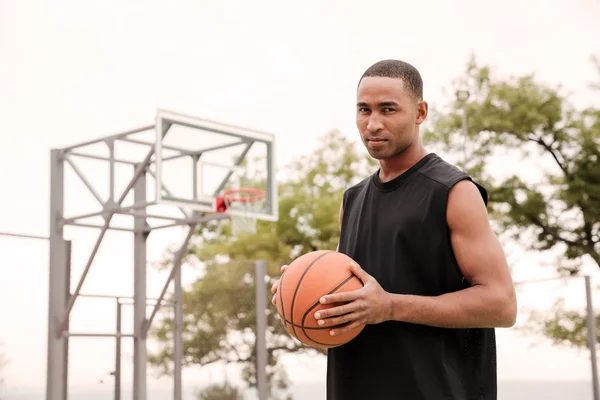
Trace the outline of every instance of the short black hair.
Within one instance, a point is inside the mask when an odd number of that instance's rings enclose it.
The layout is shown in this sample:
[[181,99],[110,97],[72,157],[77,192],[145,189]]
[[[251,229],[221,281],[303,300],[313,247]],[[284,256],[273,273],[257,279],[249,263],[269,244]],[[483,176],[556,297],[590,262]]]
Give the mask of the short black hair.
[[423,100],[423,82],[420,73],[415,67],[408,63],[400,60],[387,59],[378,62],[369,67],[363,74],[360,79],[359,82],[365,77],[383,77],[399,79],[403,80],[408,90],[415,95],[418,100]]

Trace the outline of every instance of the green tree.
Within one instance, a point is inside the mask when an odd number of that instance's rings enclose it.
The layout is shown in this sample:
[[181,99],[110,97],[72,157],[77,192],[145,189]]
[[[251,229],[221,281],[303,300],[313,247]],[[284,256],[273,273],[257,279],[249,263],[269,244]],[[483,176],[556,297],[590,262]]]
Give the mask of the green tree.
[[[541,252],[550,251],[559,255],[554,268],[562,275],[578,275],[584,262],[600,267],[600,108],[576,109],[560,89],[538,82],[533,74],[503,79],[497,78],[490,67],[478,65],[474,58],[468,64],[465,73],[454,82],[457,95],[444,110],[438,110],[425,137],[426,144],[433,147],[441,147],[465,169],[486,186],[490,193],[489,209],[498,233],[503,237],[515,239],[528,250]],[[528,328],[545,335],[554,342],[578,346],[585,346],[585,315],[563,309],[561,301],[548,313],[531,315]],[[491,160],[499,154],[511,154],[523,161],[523,170],[535,171],[538,179],[528,181],[522,173],[501,177],[493,174],[488,167]],[[466,137],[464,133],[463,106],[466,111]],[[466,101],[459,95],[466,90],[470,95]],[[530,159],[546,165],[538,168]],[[600,64],[596,63],[600,74]]]
[[[338,216],[343,190],[372,172],[373,162],[364,151],[357,151],[356,144],[346,138],[340,132],[334,131],[323,136],[320,144],[313,153],[294,160],[285,168],[279,181],[279,221],[275,223],[258,221],[256,234],[231,237],[229,222],[211,222],[199,229],[190,248],[187,261],[201,263],[203,275],[184,291],[184,356],[186,364],[206,365],[217,362],[234,363],[241,366],[244,379],[250,387],[256,387],[255,307],[254,260],[265,259],[268,264],[267,298],[269,307],[267,317],[267,335],[269,398],[276,399],[278,394],[283,396],[289,380],[278,358],[283,354],[298,352],[318,354],[322,352],[301,345],[288,334],[270,302],[270,286],[280,276],[280,267],[303,253],[319,249],[336,249],[339,236]],[[150,361],[161,368],[163,373],[169,373],[172,359],[172,319],[165,314],[152,332],[160,345],[160,350],[149,357]]]
[[198,400],[242,400],[243,396],[240,390],[236,387],[227,381],[220,384],[213,384],[209,386],[200,392],[198,396]]

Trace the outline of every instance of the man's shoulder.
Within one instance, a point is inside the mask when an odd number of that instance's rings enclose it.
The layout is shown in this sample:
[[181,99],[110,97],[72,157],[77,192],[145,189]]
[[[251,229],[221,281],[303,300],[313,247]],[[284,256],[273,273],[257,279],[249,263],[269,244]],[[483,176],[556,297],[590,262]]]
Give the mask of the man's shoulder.
[[342,200],[342,209],[347,210],[353,204],[361,197],[361,192],[364,195],[365,190],[368,188],[372,175],[371,175],[348,187],[343,191]]
[[463,171],[456,166],[448,162],[436,154],[432,153],[429,157],[428,162],[423,165],[419,170],[420,174],[427,177],[448,189],[452,188],[457,182],[469,177],[468,174]]
[[367,187],[372,178],[373,175],[369,175],[369,176],[354,184],[344,190],[344,195],[346,195],[350,193],[362,190]]
[[469,181],[475,185],[487,204],[487,190],[472,178],[469,174],[435,154],[432,154],[427,163],[420,168],[419,173],[424,176],[435,182],[445,190],[449,192],[457,183],[465,180]]

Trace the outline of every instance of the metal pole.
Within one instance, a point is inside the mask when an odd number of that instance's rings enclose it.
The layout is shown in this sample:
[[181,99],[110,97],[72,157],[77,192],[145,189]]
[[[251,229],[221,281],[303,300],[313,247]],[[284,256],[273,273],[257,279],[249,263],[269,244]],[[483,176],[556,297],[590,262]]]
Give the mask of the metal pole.
[[172,265],[171,271],[163,287],[156,303],[149,317],[146,321],[145,326],[143,333],[146,334],[152,324],[153,320],[161,306],[163,302],[163,299],[169,286],[171,281],[174,277],[177,269],[181,267],[182,260],[186,254],[190,240],[195,230],[196,224],[191,224],[186,237],[182,245],[176,255]]
[[114,374],[115,378],[114,382],[115,386],[114,391],[114,400],[121,400],[121,336],[120,336],[122,332],[121,328],[121,324],[122,316],[121,318],[122,306],[119,298],[116,301],[117,309],[116,314],[116,331],[117,335],[116,339],[115,360],[115,370]]
[[596,323],[592,300],[591,285],[591,280],[590,276],[586,275],[585,278],[587,313],[587,329],[588,345],[590,350],[592,373],[593,397],[594,400],[600,400],[600,392],[599,388],[597,364],[596,349],[596,342],[597,342],[595,326]]
[[62,149],[66,152],[76,148],[88,146],[93,144],[100,143],[107,140],[112,140],[124,138],[130,135],[150,130],[154,128],[154,125],[145,126],[120,133],[108,136],[103,138],[91,140],[80,143]]
[[77,285],[66,306],[66,308],[62,323],[59,328],[61,331],[65,329],[69,319],[71,310],[74,306],[76,300],[87,276],[105,235],[109,229],[110,220],[106,219],[103,227],[97,238],[94,246],[90,255],[87,263]]
[[192,179],[193,199],[198,199],[198,165],[199,155],[195,155],[191,157],[192,159]]
[[[147,290],[146,283],[146,244],[148,233],[142,231],[146,228],[146,221],[144,217],[135,217],[134,222],[134,266],[134,328],[133,375],[133,400],[146,400],[147,393],[146,392],[147,387],[146,382],[147,353],[145,325],[146,321]],[[144,170],[135,183],[134,188],[134,203],[146,202],[146,174]],[[140,165],[136,165],[134,171],[139,172]]]
[[109,201],[114,202],[115,188],[115,153],[114,140],[107,140],[106,143],[109,148],[109,164],[110,168],[109,175]]
[[[66,310],[60,329],[61,331],[66,329],[66,324],[70,313],[78,296],[84,282],[102,241],[110,226],[111,219],[117,210],[111,210],[104,216],[105,222],[93,248],[78,284],[67,305]],[[143,184],[145,189],[145,182],[147,167],[153,155],[153,150],[150,150],[143,161],[135,166],[134,175],[122,193],[115,206],[120,206],[129,193],[129,191],[137,185],[140,179],[144,179]],[[139,202],[145,205],[141,208],[145,209],[146,205],[146,195],[144,190],[143,199]],[[145,222],[144,222],[140,229],[145,229]],[[134,195],[134,199],[138,199]],[[144,263],[145,261],[145,254],[144,256]],[[62,218],[62,213],[60,215]]]
[[182,372],[183,350],[182,336],[183,334],[183,325],[182,284],[182,280],[181,265],[175,269],[174,280],[174,293],[175,299],[173,333],[174,347],[174,400],[182,400]]
[[272,143],[267,144],[267,187],[270,189],[268,193],[267,200],[267,212],[272,214],[278,218],[278,195],[276,175],[276,170],[275,166],[276,164],[274,146],[275,148],[275,138]]
[[256,349],[257,355],[256,359],[257,383],[258,396],[259,400],[267,400],[267,382],[266,371],[267,361],[266,338],[266,315],[267,299],[265,277],[267,264],[265,260],[258,260],[256,264],[256,320],[257,324],[256,329]]
[[67,296],[68,261],[71,257],[68,253],[69,247],[63,238],[63,230],[60,222],[64,206],[64,164],[60,150],[51,150],[50,183],[51,183],[50,204],[49,280],[48,309],[47,356],[46,400],[66,400],[67,380],[67,337],[58,333],[61,319],[66,310],[65,294]]
[[36,239],[45,240],[49,240],[49,237],[46,237],[37,235],[23,234],[7,232],[0,232],[0,236],[5,236],[21,238]]
[[[65,289],[65,304],[67,304],[70,298],[71,270],[72,241],[65,241],[66,249],[66,266]],[[64,348],[64,372],[65,370],[64,380],[63,397],[65,400],[68,399],[68,385],[69,343],[69,338],[68,336],[64,338],[65,343]],[[70,321],[67,321],[67,328],[66,326],[67,334],[70,330]]]
[[135,337],[135,335],[131,333],[123,333],[119,334],[117,333],[89,332],[82,333],[72,332],[73,333],[64,334],[70,337],[75,337],[98,338],[106,338],[127,337]]
[[[71,151],[70,150],[69,155],[74,157],[92,159],[90,160],[110,161],[110,159],[105,157],[89,154],[82,153],[78,152]],[[117,158],[112,159],[116,163],[128,165],[134,165],[138,164],[134,161],[121,159]]]
[[79,168],[70,158],[69,156],[65,155],[65,160],[71,167],[76,174],[81,180],[91,193],[96,199],[100,205],[104,205],[104,202],[101,197],[92,184],[85,175]]

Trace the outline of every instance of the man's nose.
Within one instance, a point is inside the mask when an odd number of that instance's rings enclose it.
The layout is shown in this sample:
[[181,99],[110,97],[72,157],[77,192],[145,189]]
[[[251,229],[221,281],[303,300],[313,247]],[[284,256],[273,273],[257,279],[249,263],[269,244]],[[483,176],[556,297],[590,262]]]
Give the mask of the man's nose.
[[367,129],[371,132],[377,132],[383,129],[383,124],[380,118],[376,116],[372,115],[369,119],[367,126]]

